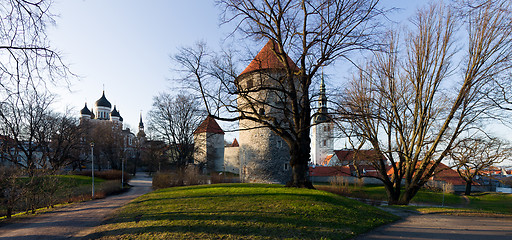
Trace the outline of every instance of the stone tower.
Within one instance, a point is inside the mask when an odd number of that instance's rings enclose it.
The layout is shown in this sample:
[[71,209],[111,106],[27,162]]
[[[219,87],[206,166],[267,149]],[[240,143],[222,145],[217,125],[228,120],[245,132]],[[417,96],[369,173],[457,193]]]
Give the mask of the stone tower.
[[324,161],[328,154],[332,154],[334,149],[333,128],[334,126],[332,120],[328,115],[327,102],[327,98],[325,92],[325,85],[323,75],[322,73],[320,90],[318,102],[318,110],[315,114],[312,120],[313,124],[311,128],[312,133],[311,140],[311,153],[312,163],[315,165],[321,165],[321,162]]
[[202,167],[203,173],[215,171],[219,172],[224,170],[224,132],[212,116],[208,116],[200,125],[194,132],[194,160],[196,165]]
[[[240,177],[243,182],[285,183],[290,180],[291,174],[289,148],[286,142],[279,136],[270,129],[257,122],[247,119],[239,120],[239,143]],[[271,91],[272,87],[278,87],[282,86],[281,79],[286,76],[286,70],[284,65],[279,59],[276,54],[278,50],[274,42],[270,40],[262,49],[241,74],[237,77],[237,84],[240,94],[238,95],[237,102],[240,113],[248,116],[257,114],[274,117],[279,121],[284,118],[283,114],[279,112],[275,106],[283,106],[287,104],[282,95],[277,91]],[[286,56],[289,65],[294,70],[298,71],[298,68],[290,58]]]

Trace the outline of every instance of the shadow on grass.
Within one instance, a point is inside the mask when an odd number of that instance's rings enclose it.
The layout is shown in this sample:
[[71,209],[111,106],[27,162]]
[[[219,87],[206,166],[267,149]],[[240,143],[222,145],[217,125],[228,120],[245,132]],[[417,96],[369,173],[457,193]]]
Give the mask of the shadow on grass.
[[[252,237],[262,237],[266,238],[270,237],[308,239],[320,239],[321,237],[333,239],[346,238],[367,230],[363,228],[351,229],[338,222],[329,222],[309,219],[303,216],[296,216],[292,215],[282,216],[278,216],[284,214],[268,213],[264,213],[274,216],[254,216],[255,211],[239,212],[220,211],[222,212],[178,212],[154,215],[143,215],[138,223],[136,217],[130,218],[124,218],[117,221],[107,223],[127,223],[130,225],[121,229],[107,230],[94,233],[86,237],[86,239],[104,237],[118,236],[124,234],[132,234],[136,235],[148,233],[184,234],[189,237],[199,237],[206,234],[210,238],[212,237],[217,238],[222,236],[241,237],[245,238]],[[143,226],[146,219],[153,221],[163,220],[160,226]],[[192,222],[195,224],[185,225],[177,225],[173,223],[175,221],[183,222],[187,223]]]

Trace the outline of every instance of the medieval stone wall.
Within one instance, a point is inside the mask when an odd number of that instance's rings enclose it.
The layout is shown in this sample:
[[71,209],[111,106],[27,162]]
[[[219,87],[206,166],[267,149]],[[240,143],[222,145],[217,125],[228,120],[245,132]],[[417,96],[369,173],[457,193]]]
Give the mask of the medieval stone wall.
[[224,150],[224,167],[225,171],[237,174],[240,174],[240,160],[239,156],[240,150],[239,152],[240,147],[225,147]]
[[[283,184],[290,180],[291,176],[291,168],[289,164],[290,158],[288,145],[284,141],[284,140],[268,128],[251,120],[244,119],[239,121],[240,175],[242,181],[247,182],[281,183]],[[275,108],[286,104],[286,100],[277,92],[265,90],[249,93],[238,98],[238,104],[246,115],[250,115],[256,111],[259,115],[264,114],[280,119],[284,119],[284,115]],[[278,71],[264,71],[248,74],[240,79],[240,86],[250,90],[255,89],[259,86],[271,86],[279,84],[279,79],[284,75]]]

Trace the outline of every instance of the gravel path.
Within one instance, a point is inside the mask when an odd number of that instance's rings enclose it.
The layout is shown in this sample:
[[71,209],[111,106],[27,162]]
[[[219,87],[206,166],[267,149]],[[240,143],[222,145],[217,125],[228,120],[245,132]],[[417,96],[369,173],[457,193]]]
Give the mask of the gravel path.
[[112,196],[103,199],[99,199],[71,205],[57,210],[53,212],[43,214],[35,217],[22,220],[18,222],[6,225],[0,228],[0,240],[13,239],[23,239],[80,239],[87,235],[109,215],[117,208],[127,203],[137,197],[151,191],[151,179],[140,174],[129,182],[133,187],[127,192],[120,195]]
[[392,239],[407,239],[416,240],[437,239],[444,240],[448,239],[465,240],[489,239],[498,240],[512,240],[512,218],[475,217],[445,215],[433,214],[418,214],[398,213],[403,219],[397,222],[380,227],[366,234],[358,236],[355,240]]

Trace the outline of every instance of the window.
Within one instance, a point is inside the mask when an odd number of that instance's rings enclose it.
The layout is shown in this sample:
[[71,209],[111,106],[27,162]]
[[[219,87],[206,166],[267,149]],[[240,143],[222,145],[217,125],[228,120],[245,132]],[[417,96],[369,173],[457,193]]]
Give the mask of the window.
[[282,142],[283,141],[279,140],[277,142],[277,147],[280,148],[282,147]]
[[288,168],[288,163],[284,163],[284,169],[285,171],[288,170],[289,166]]
[[327,131],[327,126],[323,126],[323,130],[326,131]]
[[324,140],[323,141],[323,145],[324,147],[328,144],[325,143],[328,141]]
[[250,80],[247,80],[247,89],[249,89],[253,88],[253,83],[252,79],[248,79]]
[[259,115],[263,115],[261,116],[265,115],[265,111],[264,108],[260,108],[259,111]]

